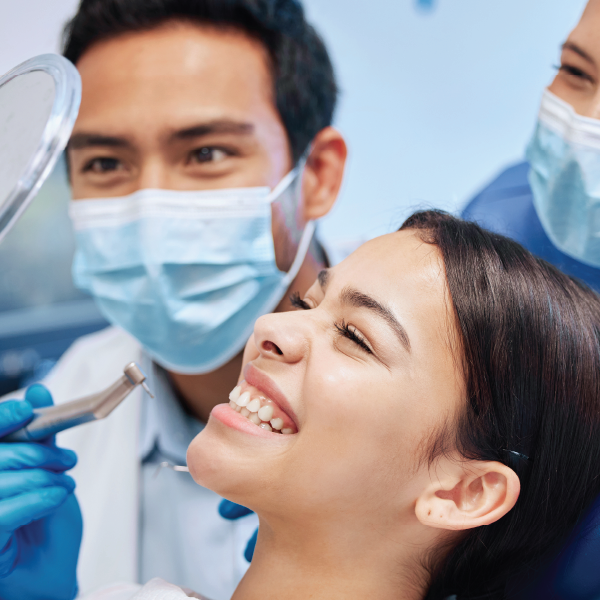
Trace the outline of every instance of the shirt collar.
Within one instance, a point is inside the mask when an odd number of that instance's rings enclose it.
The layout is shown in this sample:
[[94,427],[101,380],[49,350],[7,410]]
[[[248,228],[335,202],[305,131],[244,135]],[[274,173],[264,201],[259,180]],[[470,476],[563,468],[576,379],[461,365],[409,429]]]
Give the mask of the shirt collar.
[[185,465],[187,448],[196,435],[204,428],[204,424],[186,413],[172,387],[166,372],[144,352],[142,359],[143,369],[147,376],[147,383],[155,398],[145,396],[142,406],[139,451],[139,457],[142,462],[146,461],[155,450],[168,459],[180,465]]

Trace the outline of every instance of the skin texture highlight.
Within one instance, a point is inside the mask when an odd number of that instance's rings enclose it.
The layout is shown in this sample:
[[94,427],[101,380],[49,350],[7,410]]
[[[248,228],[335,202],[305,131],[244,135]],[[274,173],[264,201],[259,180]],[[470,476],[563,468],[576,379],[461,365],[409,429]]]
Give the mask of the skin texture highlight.
[[[423,598],[429,577],[421,566],[432,549],[461,535],[459,531],[495,522],[513,507],[519,495],[519,479],[511,469],[497,462],[469,461],[453,456],[440,458],[431,467],[425,458],[432,431],[443,427],[464,405],[464,383],[460,362],[456,360],[456,334],[442,258],[436,247],[424,243],[414,231],[402,231],[370,241],[309,288],[300,311],[263,316],[258,320],[244,355],[245,374],[268,381],[284,395],[298,419],[298,434],[253,436],[219,418],[220,407],[188,449],[188,463],[195,481],[256,511],[261,521],[255,558],[233,598],[237,600],[370,597],[408,600]],[[410,340],[407,346],[389,317],[400,323]],[[372,299],[371,305],[351,301],[359,293]],[[375,304],[388,310],[387,318]]]
[[[92,45],[76,64],[82,78],[83,92],[81,107],[68,150],[71,182],[74,200],[123,196],[145,188],[193,190],[262,186],[274,188],[293,166],[286,132],[274,102],[270,57],[261,43],[234,29],[221,29],[173,21],[148,31],[126,34]],[[341,185],[346,157],[346,146],[340,134],[330,127],[319,132],[313,141],[302,180],[302,198],[296,217],[299,226],[325,215],[333,206]],[[213,407],[225,399],[236,379],[241,363],[241,355],[206,376],[170,373],[171,380],[191,413],[204,422]],[[288,270],[296,250],[296,242],[290,238],[280,215],[274,208],[273,231],[278,268]],[[303,293],[310,285],[323,265],[320,258],[309,252],[289,291]],[[276,310],[290,310],[287,295]]]

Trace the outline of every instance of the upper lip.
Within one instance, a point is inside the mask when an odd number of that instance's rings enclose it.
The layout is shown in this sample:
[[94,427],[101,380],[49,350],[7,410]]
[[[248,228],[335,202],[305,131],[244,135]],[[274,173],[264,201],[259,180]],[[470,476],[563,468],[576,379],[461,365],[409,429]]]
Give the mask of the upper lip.
[[244,377],[246,382],[262,392],[285,413],[289,416],[299,431],[298,419],[288,400],[272,379],[250,362],[244,369]]

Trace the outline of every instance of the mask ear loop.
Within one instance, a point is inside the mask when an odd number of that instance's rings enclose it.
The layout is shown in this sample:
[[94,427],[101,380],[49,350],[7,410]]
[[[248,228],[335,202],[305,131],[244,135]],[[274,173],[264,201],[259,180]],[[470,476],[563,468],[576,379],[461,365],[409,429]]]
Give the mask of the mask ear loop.
[[[314,220],[309,220],[305,225],[297,250],[294,260],[289,270],[282,281],[282,285],[289,286],[298,273],[305,258],[316,229],[316,224]],[[269,203],[273,202],[280,197],[299,176],[303,171],[306,163],[308,152],[298,162],[297,166],[289,172],[271,192],[269,195]]]

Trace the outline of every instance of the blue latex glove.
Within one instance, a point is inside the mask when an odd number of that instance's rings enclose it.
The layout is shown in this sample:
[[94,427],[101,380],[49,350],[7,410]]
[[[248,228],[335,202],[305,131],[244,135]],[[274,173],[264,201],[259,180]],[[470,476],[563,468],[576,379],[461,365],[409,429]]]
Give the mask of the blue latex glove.
[[[253,511],[242,506],[227,500],[222,500],[219,506],[219,512],[222,517],[229,520],[236,520],[253,513]],[[255,548],[258,532],[258,528],[257,528],[247,544],[244,555],[247,561],[251,562]]]
[[[0,599],[5,600],[72,600],[77,594],[76,568],[82,531],[81,513],[73,492],[76,483],[63,472],[73,467],[78,459],[73,451],[56,448],[53,438],[41,443],[4,443],[0,440]],[[52,397],[44,386],[37,384],[28,388],[24,401],[9,401],[0,403],[0,438],[15,430],[32,419],[32,408],[53,405]]]

